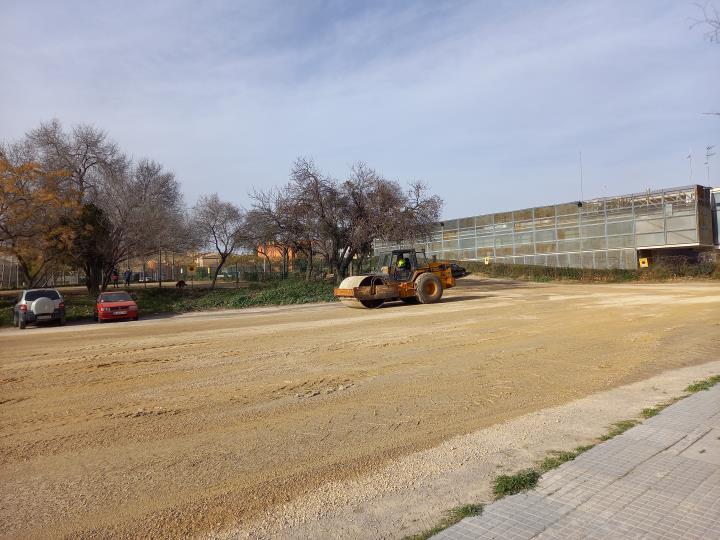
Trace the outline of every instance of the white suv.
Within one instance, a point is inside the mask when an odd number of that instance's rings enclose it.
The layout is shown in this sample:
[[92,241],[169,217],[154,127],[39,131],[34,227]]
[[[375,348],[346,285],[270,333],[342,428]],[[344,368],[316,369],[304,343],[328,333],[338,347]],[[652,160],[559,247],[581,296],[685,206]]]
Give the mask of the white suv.
[[13,320],[14,326],[24,329],[27,324],[42,322],[57,322],[61,325],[65,324],[66,320],[64,300],[60,294],[56,289],[31,289],[22,291],[13,309]]

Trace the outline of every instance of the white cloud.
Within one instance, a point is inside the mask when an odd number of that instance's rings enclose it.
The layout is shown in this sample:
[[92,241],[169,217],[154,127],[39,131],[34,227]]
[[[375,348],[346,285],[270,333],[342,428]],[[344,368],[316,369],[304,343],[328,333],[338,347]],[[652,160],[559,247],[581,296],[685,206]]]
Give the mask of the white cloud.
[[446,215],[470,214],[577,198],[577,152],[584,151],[588,194],[596,195],[685,183],[686,149],[720,141],[720,121],[700,113],[719,108],[720,47],[703,41],[701,33],[688,28],[693,6],[671,1],[646,0],[641,2],[529,3],[500,8],[496,2],[459,2],[441,9],[437,3],[337,4],[212,3],[84,4],[13,4],[0,25],[0,32],[10,38],[0,57],[0,71],[9,76],[0,89],[0,138],[15,138],[42,120],[57,116],[66,123],[91,122],[108,130],[130,153],[157,158],[176,171],[191,199],[208,190],[245,203],[248,188],[284,182],[290,165],[296,155],[313,155],[323,167],[340,176],[359,158],[397,179],[426,178],[446,200]]

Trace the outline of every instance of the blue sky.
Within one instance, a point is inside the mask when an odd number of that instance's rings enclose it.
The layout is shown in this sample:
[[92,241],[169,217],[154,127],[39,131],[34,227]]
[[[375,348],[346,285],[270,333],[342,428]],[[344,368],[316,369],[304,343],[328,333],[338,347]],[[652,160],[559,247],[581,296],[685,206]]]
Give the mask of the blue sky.
[[[325,171],[342,178],[352,163],[362,159],[388,177],[402,181],[423,179],[445,199],[445,218],[577,199],[579,195],[578,152],[583,152],[585,196],[593,197],[689,183],[687,152],[692,149],[696,183],[706,183],[703,152],[708,143],[720,146],[720,117],[701,114],[720,109],[720,45],[704,40],[702,30],[688,28],[700,11],[691,1],[661,0],[574,2],[566,1],[389,2],[255,1],[53,2],[0,0],[0,74],[0,140],[13,140],[42,121],[58,117],[66,126],[85,121],[107,130],[130,155],[156,158],[176,173],[191,205],[199,194],[211,192],[248,206],[248,191],[286,182],[290,165],[297,156],[312,156]],[[711,183],[720,186],[720,151]]]

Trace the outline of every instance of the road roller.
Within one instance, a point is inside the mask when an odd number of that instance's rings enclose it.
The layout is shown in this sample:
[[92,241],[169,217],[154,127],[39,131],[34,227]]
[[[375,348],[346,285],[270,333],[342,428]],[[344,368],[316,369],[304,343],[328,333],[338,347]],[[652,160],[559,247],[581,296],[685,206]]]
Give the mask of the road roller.
[[449,262],[427,261],[424,252],[418,252],[413,249],[405,249],[379,254],[375,270],[369,274],[347,277],[334,290],[334,294],[345,306],[357,308],[379,308],[384,302],[400,300],[409,304],[430,304],[440,301],[444,290],[455,286],[455,278],[452,266]]

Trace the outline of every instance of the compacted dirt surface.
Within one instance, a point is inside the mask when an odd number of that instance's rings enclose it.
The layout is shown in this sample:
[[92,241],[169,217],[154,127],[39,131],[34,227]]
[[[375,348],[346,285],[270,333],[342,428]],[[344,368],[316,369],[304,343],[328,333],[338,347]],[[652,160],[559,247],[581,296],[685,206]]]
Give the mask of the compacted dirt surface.
[[[136,322],[0,331],[0,535],[7,537],[308,536],[333,534],[320,523],[326,513],[363,512],[348,485],[368,490],[369,478],[396,492],[381,505],[387,513],[403,512],[402,487],[393,486],[393,467],[408,480],[403,489],[426,488],[428,494],[443,492],[443,486],[423,483],[423,467],[442,472],[438,460],[417,458],[444,447],[444,456],[457,450],[451,441],[464,440],[462,451],[469,452],[468,438],[495,430],[494,449],[499,452],[525,438],[540,442],[548,412],[603,395],[618,401],[612,389],[674,370],[695,376],[702,365],[720,358],[720,288],[716,283],[690,282],[621,285],[533,284],[469,277],[436,305],[389,305],[377,310],[351,310],[336,303],[194,314]],[[374,536],[398,537],[424,524],[408,524],[405,531],[376,528]],[[372,523],[397,523],[374,509]],[[364,536],[368,523],[343,533],[347,536]],[[482,461],[482,456],[459,453],[453,459]],[[315,513],[302,514],[303,505],[320,507]],[[506,428],[523,424],[524,435]]]

